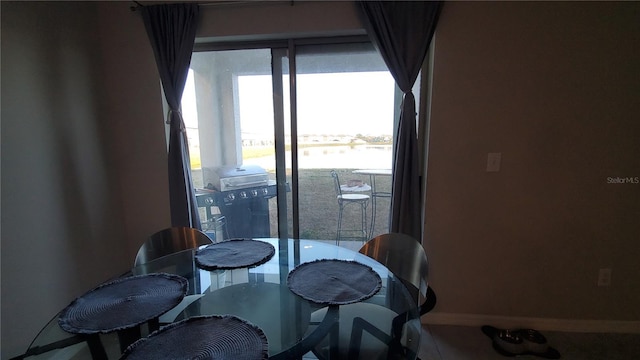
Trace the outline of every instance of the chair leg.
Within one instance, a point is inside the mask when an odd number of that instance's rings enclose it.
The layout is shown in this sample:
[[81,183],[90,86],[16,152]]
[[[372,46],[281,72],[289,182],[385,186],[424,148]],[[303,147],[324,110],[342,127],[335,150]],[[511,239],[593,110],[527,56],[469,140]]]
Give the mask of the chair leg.
[[348,206],[346,205],[352,204],[353,210],[358,210],[354,207],[360,204],[361,212],[361,218],[360,231],[356,228],[344,230],[345,231],[352,232],[355,234],[359,231],[361,236],[349,236],[349,238],[353,238],[355,239],[359,238],[363,240],[363,242],[368,240],[367,213],[368,202],[344,202],[339,204],[338,222],[337,226],[336,239],[336,245],[340,246],[339,245],[340,241],[342,237],[342,225],[344,208]]
[[336,238],[336,245],[340,246],[339,245],[341,235],[341,231],[343,212],[343,204],[339,204],[339,209],[338,220]]
[[376,215],[377,205],[376,201],[376,197],[372,191],[371,198],[371,206],[372,204],[371,213],[371,221],[369,233],[369,238],[372,238],[375,230]]
[[366,217],[367,211],[367,203],[362,201],[361,206],[361,232],[363,236],[363,242],[367,240],[368,231],[367,230],[367,221]]

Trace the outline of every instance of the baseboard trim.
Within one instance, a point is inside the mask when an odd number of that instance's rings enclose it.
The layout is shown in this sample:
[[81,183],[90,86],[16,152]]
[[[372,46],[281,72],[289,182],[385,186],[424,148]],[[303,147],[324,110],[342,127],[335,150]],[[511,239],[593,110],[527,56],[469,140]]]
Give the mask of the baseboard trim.
[[432,312],[422,317],[422,324],[447,325],[470,326],[477,326],[490,325],[495,327],[507,329],[524,328],[530,328],[538,330],[572,332],[605,333],[627,333],[640,334],[640,321],[595,320],[556,319],[548,318],[512,317],[491,315],[447,313]]

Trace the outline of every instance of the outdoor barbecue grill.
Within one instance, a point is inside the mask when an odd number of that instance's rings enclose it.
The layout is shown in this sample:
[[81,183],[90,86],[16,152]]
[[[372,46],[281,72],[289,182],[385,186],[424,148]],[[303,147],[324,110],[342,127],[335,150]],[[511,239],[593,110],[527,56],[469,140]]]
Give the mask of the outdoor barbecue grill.
[[198,207],[205,207],[208,222],[213,220],[213,207],[218,207],[226,222],[226,237],[231,238],[241,238],[270,237],[269,200],[277,195],[276,180],[269,180],[269,174],[262,168],[258,166],[221,166],[223,167],[207,168],[203,169],[203,175],[204,183],[208,185],[203,189],[196,189],[196,196]]

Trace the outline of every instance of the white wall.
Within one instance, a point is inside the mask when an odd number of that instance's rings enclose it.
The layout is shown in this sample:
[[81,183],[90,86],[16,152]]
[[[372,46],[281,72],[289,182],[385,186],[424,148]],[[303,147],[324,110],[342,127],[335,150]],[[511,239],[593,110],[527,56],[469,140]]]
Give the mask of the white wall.
[[139,12],[131,12],[129,2],[102,2],[98,5],[99,44],[101,52],[100,64],[102,79],[101,89],[105,103],[102,113],[108,123],[109,139],[107,146],[115,172],[119,195],[122,200],[121,213],[123,218],[127,256],[132,262],[139,247],[149,235],[171,225],[169,209],[167,150],[161,86],[153,52]]
[[[473,315],[512,317],[601,321],[626,326],[616,321],[636,321],[628,326],[640,331],[640,208],[640,184],[608,184],[608,177],[640,177],[640,20],[640,2],[446,2],[436,32],[436,42],[426,210],[426,245],[431,261],[430,279],[439,297],[433,318],[473,320]],[[501,172],[486,173],[487,153],[502,152]],[[611,287],[596,287],[599,268],[613,268]]]
[[365,33],[361,24],[357,7],[355,3],[350,1],[284,1],[240,2],[238,4],[205,6],[201,7],[201,22],[197,34],[199,41],[205,41],[211,38],[218,40],[234,40],[287,38],[291,37],[296,38],[318,36],[341,35],[361,35]]
[[75,297],[99,283],[124,271],[131,260],[124,256],[120,192],[113,180],[113,169],[104,145],[108,119],[102,111],[100,68],[96,67],[98,58],[95,6],[81,3],[2,3],[2,142],[2,355],[3,359],[23,352],[42,326]]

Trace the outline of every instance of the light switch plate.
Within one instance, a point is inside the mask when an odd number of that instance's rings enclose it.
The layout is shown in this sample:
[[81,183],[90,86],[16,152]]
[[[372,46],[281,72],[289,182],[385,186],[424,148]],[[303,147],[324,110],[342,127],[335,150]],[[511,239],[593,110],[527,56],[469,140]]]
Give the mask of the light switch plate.
[[488,153],[486,171],[489,172],[497,172],[500,170],[501,158],[501,153]]

